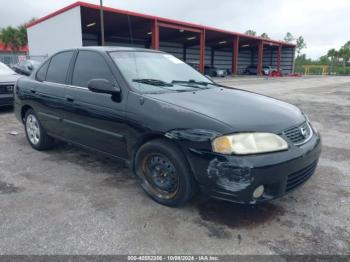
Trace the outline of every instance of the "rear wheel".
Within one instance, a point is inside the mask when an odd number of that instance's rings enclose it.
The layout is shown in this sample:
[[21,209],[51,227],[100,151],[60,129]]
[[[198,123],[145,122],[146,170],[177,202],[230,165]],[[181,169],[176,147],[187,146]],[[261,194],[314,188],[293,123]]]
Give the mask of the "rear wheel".
[[141,185],[146,193],[157,202],[167,206],[180,206],[185,204],[194,194],[196,185],[187,162],[182,153],[174,144],[166,140],[158,139],[145,143],[136,154],[135,165],[136,174],[141,181]]
[[41,125],[36,115],[32,109],[30,109],[26,112],[25,117],[25,122],[24,120],[25,126],[26,136],[28,141],[33,148],[37,150],[43,150],[48,149],[52,147],[54,143],[54,139],[47,135],[47,134]]

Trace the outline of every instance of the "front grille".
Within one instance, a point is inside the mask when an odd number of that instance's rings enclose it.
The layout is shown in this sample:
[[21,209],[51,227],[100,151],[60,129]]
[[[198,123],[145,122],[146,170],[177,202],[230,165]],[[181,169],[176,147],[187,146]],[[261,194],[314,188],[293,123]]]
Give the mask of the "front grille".
[[290,191],[295,188],[299,186],[308,180],[313,174],[315,170],[317,165],[317,160],[310,165],[301,170],[296,172],[289,175],[288,174],[286,185],[286,192]]
[[283,132],[284,134],[293,144],[298,145],[305,143],[312,135],[312,131],[308,123],[306,122],[305,121],[302,125],[288,129]]
[[14,85],[9,85],[10,84],[6,85],[0,85],[0,94],[9,94],[13,93],[13,91]]

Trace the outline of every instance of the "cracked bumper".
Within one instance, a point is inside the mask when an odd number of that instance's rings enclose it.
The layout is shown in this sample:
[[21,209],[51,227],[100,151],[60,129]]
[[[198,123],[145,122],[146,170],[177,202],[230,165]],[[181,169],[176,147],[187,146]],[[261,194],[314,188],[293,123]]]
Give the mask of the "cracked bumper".
[[[191,151],[188,156],[190,164],[196,178],[199,183],[202,190],[204,192],[212,197],[239,203],[253,204],[270,200],[280,197],[300,186],[312,176],[316,168],[321,151],[321,140],[319,134],[314,134],[311,140],[301,146],[290,146],[288,151],[246,156],[225,156],[212,153],[196,151]],[[264,185],[265,191],[261,197],[256,199],[252,196],[255,189],[260,185]]]

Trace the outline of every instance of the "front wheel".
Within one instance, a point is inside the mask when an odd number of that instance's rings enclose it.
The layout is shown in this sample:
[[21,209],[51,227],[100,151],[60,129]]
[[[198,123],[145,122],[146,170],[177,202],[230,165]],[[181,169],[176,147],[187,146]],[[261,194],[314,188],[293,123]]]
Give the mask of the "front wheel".
[[183,205],[191,199],[195,192],[196,185],[187,162],[182,153],[174,144],[166,140],[161,139],[148,142],[142,146],[136,154],[135,165],[136,174],[141,181],[141,184],[145,192],[153,199],[157,202],[164,205],[173,207]]
[[33,148],[37,150],[43,150],[48,149],[52,147],[54,143],[54,139],[47,135],[45,131],[41,125],[36,115],[32,109],[29,109],[26,113],[24,122],[25,126],[26,136],[28,141]]

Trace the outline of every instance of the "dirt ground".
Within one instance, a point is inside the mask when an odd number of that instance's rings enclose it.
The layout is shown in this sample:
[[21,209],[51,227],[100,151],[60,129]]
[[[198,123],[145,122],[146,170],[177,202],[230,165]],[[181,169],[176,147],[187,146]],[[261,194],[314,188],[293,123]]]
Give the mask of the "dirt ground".
[[23,128],[9,109],[0,109],[0,254],[350,254],[350,77],[317,77],[313,78],[278,79],[228,78],[217,80],[227,85],[249,90],[278,98],[299,106],[309,117],[323,137],[323,151],[320,162],[315,174],[305,185],[281,199],[257,206],[244,206],[208,199],[202,195],[183,208],[173,209],[156,204],[143,193],[137,181],[123,164],[69,145],[62,144],[49,151],[41,152],[34,151],[26,141]]

